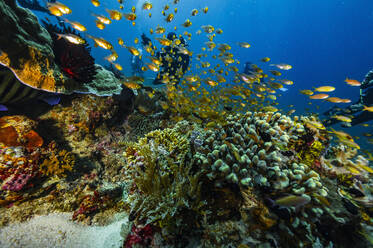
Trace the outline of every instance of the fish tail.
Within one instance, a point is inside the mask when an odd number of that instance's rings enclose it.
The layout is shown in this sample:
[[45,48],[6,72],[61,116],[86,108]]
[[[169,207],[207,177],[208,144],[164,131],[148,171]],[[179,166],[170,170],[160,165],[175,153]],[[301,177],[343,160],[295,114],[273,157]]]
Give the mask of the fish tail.
[[59,40],[63,38],[63,35],[58,33],[56,33],[57,37],[57,40]]

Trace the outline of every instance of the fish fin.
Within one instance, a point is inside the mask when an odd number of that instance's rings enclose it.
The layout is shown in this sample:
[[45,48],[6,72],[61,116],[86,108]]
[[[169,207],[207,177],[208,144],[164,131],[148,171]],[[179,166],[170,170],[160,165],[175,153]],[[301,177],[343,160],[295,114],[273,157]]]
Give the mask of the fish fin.
[[40,98],[43,101],[52,106],[59,104],[60,100],[60,96],[58,95],[47,95],[49,96],[44,96]]
[[61,40],[59,39],[63,38],[62,34],[56,33],[57,37],[57,40]]
[[8,108],[4,105],[0,104],[0,112],[3,111],[8,111]]

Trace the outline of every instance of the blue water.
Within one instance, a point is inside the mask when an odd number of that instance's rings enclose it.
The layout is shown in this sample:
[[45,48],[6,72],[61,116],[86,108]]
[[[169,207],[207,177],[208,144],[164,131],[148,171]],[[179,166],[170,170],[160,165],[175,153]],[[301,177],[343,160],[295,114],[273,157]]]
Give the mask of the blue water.
[[[131,74],[130,61],[131,57],[128,51],[117,44],[118,37],[122,37],[126,45],[135,46],[134,39],[144,33],[151,38],[159,48],[159,44],[153,39],[162,35],[149,35],[150,28],[155,29],[158,24],[166,28],[166,32],[171,32],[176,25],[178,34],[188,31],[193,35],[188,47],[196,54],[202,52],[201,48],[207,39],[203,33],[199,36],[195,35],[200,26],[210,24],[216,28],[220,28],[225,32],[214,39],[214,43],[229,43],[232,47],[232,52],[241,63],[238,67],[242,70],[244,62],[248,61],[256,63],[266,71],[270,68],[258,60],[268,55],[273,63],[287,63],[292,65],[293,69],[284,73],[283,77],[296,82],[291,86],[285,86],[289,89],[278,98],[280,108],[289,109],[288,105],[293,104],[297,114],[303,113],[305,108],[309,108],[313,112],[323,112],[332,106],[332,103],[318,101],[311,104],[307,97],[299,93],[299,89],[311,89],[318,86],[331,85],[337,88],[331,95],[350,99],[354,102],[358,99],[359,87],[348,86],[344,81],[346,77],[353,78],[362,81],[366,73],[373,68],[373,0],[348,0],[344,1],[330,0],[314,0],[310,1],[300,0],[235,0],[225,1],[207,0],[203,1],[191,0],[182,0],[176,5],[171,1],[152,1],[153,9],[149,11],[144,11],[140,8],[145,1],[124,1],[124,12],[129,13],[135,3],[137,16],[136,25],[132,26],[131,22],[125,19],[114,21],[103,30],[96,28],[92,13],[108,15],[104,8],[119,10],[119,3],[115,0],[101,1],[101,7],[94,7],[89,0],[74,1],[70,0],[61,1],[72,9],[72,14],[64,16],[73,21],[78,21],[86,26],[90,35],[104,38],[112,43],[119,56],[118,63],[124,67],[123,72],[127,75]],[[111,53],[101,48],[93,48],[93,54],[98,64],[108,64],[103,58]],[[166,23],[165,18],[160,13],[167,2],[171,8],[165,13],[173,13],[173,9],[177,6],[178,12],[171,23]],[[370,127],[363,130],[361,126],[349,130],[358,136],[363,132],[373,131]],[[235,43],[243,41],[249,42],[252,47],[248,49],[241,48]],[[194,24],[188,28],[180,26],[188,17]],[[198,15],[193,17],[189,14],[195,8],[201,11]],[[192,72],[196,72],[195,64],[200,62],[192,59]],[[206,6],[210,7],[208,13],[203,15],[201,9]],[[154,73],[146,72],[145,77],[155,77]],[[36,13],[41,19],[46,15]],[[148,12],[152,12],[152,18],[148,17]],[[211,57],[207,60],[213,65]],[[93,46],[92,40],[88,39],[89,43]]]

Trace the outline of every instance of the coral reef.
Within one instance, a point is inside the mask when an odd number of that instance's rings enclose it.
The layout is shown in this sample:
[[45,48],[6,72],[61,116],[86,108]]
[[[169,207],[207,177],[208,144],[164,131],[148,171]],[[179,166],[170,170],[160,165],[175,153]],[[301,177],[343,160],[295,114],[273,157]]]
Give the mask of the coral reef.
[[[131,207],[130,220],[134,221],[135,225],[150,224],[160,229],[159,233],[167,244],[184,245],[188,243],[185,239],[188,235],[198,238],[204,247],[252,246],[260,243],[280,247],[291,245],[295,247],[307,246],[317,243],[323,246],[332,244],[338,246],[349,244],[363,247],[365,240],[359,240],[360,221],[366,219],[365,223],[369,224],[371,220],[370,211],[356,208],[354,213],[345,202],[348,195],[340,196],[342,191],[336,189],[338,183],[335,177],[325,177],[330,174],[322,169],[323,157],[329,145],[329,140],[326,133],[314,117],[290,117],[277,113],[249,112],[242,115],[228,116],[224,125],[219,124],[205,131],[184,121],[177,123],[175,128],[151,132],[137,142],[129,145],[124,154],[128,162],[126,173],[131,183],[125,200]],[[363,198],[355,200],[370,207],[371,196],[366,188]],[[351,232],[357,235],[340,237],[344,232]],[[180,151],[174,154],[175,149]]]

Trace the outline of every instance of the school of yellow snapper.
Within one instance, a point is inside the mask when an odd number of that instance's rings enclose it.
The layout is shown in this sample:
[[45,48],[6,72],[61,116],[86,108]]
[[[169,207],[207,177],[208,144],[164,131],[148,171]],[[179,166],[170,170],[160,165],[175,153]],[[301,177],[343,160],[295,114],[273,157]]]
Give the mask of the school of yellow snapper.
[[[211,23],[197,27],[196,35],[205,34],[207,39],[199,52],[190,50],[182,45],[179,38],[183,37],[187,40],[192,40],[193,33],[188,31],[193,24],[192,20],[202,14],[208,14],[209,9],[206,5],[203,9],[192,9],[189,16],[181,26],[186,30],[173,40],[166,39],[166,33],[180,29],[176,25],[172,30],[167,30],[159,23],[149,30],[150,35],[157,34],[164,36],[152,38],[159,44],[151,43],[144,48],[147,54],[143,56],[137,48],[125,44],[125,40],[118,36],[118,44],[134,56],[138,56],[146,64],[141,68],[144,72],[148,70],[158,73],[162,64],[172,63],[172,59],[169,55],[163,60],[155,57],[156,51],[164,51],[165,47],[172,47],[171,51],[175,56],[179,53],[194,57],[192,62],[184,76],[181,67],[176,71],[177,75],[162,75],[162,81],[165,85],[164,89],[169,100],[159,103],[163,109],[169,111],[173,120],[178,121],[186,119],[205,124],[209,127],[213,127],[218,123],[223,123],[227,115],[232,112],[254,111],[258,110],[274,112],[279,110],[275,107],[277,98],[282,95],[277,91],[295,83],[291,80],[280,78],[286,71],[293,69],[293,66],[285,63],[272,64],[268,65],[276,69],[265,72],[260,68],[260,64],[265,64],[272,60],[268,57],[264,57],[251,66],[250,74],[241,73],[237,66],[240,62],[231,51],[233,45],[240,49],[246,49],[251,48],[250,42],[240,41],[235,44],[224,43],[220,44],[214,42],[215,37],[223,33],[222,28],[215,28]],[[151,18],[153,5],[150,1],[146,1],[142,6],[141,10],[137,10],[135,6],[126,6],[123,1],[118,0],[118,9],[104,9],[109,15],[92,14],[96,19],[96,25],[97,29],[103,29],[114,21],[126,20],[131,22],[134,27],[136,23],[137,15],[145,15]],[[304,89],[299,92],[313,100],[323,100],[332,103],[350,103],[351,100],[328,95],[334,91],[335,87],[327,85],[311,89]],[[112,54],[104,58],[120,71],[124,68],[116,62],[119,54],[113,50],[113,45],[103,38],[86,35],[95,42],[95,46],[110,50]],[[58,16],[68,15],[73,12],[70,8],[62,3],[56,2],[47,4],[51,14]],[[172,4],[176,6],[172,9],[169,4],[165,4],[162,9],[165,24],[173,21],[178,12],[178,0],[173,0]],[[344,133],[333,130],[332,133],[336,135],[342,143],[355,148],[360,148],[349,135]],[[134,90],[142,88],[144,79],[130,80],[134,77],[128,77],[122,82],[125,86]],[[85,43],[83,39],[72,34],[59,35],[71,43],[80,44]],[[63,18],[69,24],[75,29],[81,32],[88,31],[83,24]],[[362,85],[358,80],[346,78],[345,82],[349,85],[354,87]],[[337,115],[332,117],[344,122],[351,122],[352,116],[345,116]],[[93,6],[103,8],[99,0],[91,0]],[[147,89],[147,94],[151,99],[154,95],[154,90]],[[183,78],[179,85],[175,85],[175,77]],[[373,112],[373,107],[365,107],[364,111]],[[296,109],[292,109],[287,114],[293,114]],[[135,44],[139,43],[139,38],[135,38]],[[319,122],[317,126],[324,127]],[[131,10],[126,11],[127,7]]]

